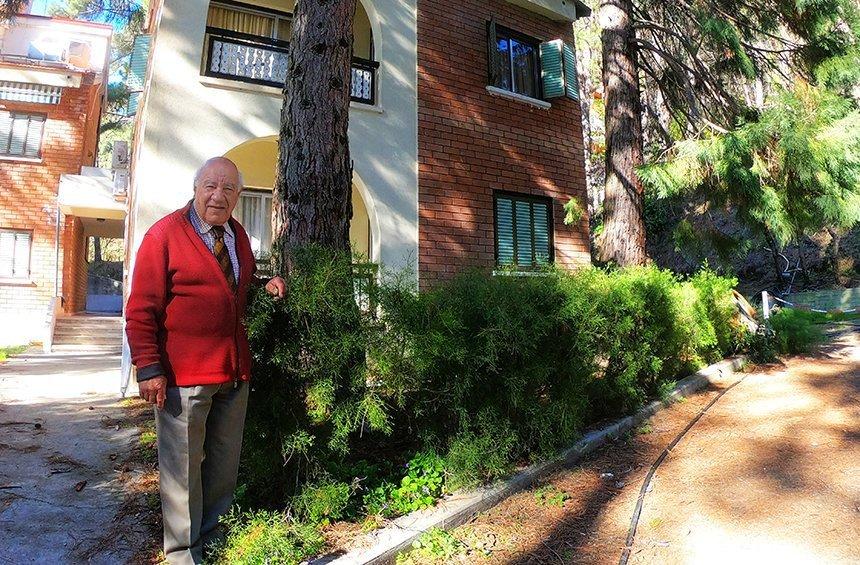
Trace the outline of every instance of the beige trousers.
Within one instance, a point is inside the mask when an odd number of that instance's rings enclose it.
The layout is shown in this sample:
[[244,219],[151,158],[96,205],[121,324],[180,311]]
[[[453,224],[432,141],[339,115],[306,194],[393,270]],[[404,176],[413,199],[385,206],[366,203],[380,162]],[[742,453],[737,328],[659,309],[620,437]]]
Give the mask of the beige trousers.
[[245,383],[229,384],[168,388],[164,410],[156,410],[159,469],[164,532],[164,555],[171,565],[203,563],[203,547],[217,536],[219,517],[229,510],[236,485],[249,386]]

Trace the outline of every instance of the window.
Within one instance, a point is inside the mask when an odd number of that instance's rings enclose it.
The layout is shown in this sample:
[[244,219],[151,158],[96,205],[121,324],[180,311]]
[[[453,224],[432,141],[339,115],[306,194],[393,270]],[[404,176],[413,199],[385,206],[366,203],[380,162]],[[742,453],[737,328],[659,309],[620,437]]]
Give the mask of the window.
[[41,157],[41,145],[46,116],[39,114],[28,114],[12,112],[0,112],[0,156],[7,156],[37,158]]
[[495,232],[497,264],[501,266],[516,265],[522,267],[534,267],[550,263],[553,259],[553,249],[551,199],[498,192],[495,195]]
[[541,81],[540,48],[540,41],[496,25],[493,20],[489,26],[489,39],[490,85],[529,97],[538,99],[542,98]]
[[0,279],[18,279],[25,280],[30,278],[30,252],[32,236],[31,232],[0,229]]
[[234,212],[234,216],[243,226],[248,234],[255,257],[263,260],[269,258],[272,242],[271,222],[272,212],[272,194],[268,192],[246,190],[241,193],[238,204]]
[[291,30],[291,15],[284,13],[272,12],[236,6],[229,6],[212,3],[209,8],[207,20],[207,26],[236,32],[259,37],[263,37],[285,41],[289,41]]

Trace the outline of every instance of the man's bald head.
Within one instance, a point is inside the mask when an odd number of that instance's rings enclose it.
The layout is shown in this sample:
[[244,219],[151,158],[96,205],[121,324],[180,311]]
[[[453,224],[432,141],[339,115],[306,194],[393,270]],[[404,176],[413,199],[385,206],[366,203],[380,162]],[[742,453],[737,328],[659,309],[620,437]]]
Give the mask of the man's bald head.
[[242,174],[239,170],[237,165],[233,161],[228,158],[220,156],[217,156],[209,159],[202,164],[195,174],[194,179],[194,187],[196,187],[204,171],[211,165],[231,166],[236,172],[240,188],[244,188],[244,179]]
[[229,219],[238,201],[240,193],[243,187],[243,180],[237,166],[230,160],[224,157],[215,157],[206,161],[195,174],[194,185],[194,199],[193,204],[199,217],[211,225],[224,225]]

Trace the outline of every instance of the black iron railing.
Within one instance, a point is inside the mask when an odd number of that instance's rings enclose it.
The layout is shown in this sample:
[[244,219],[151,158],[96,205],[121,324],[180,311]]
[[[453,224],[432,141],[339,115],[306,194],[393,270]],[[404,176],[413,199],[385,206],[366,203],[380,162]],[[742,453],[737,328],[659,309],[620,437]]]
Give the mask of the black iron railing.
[[[269,86],[283,87],[286,77],[288,60],[289,42],[217,28],[206,27],[206,56],[203,73],[206,76]],[[357,102],[373,105],[376,100],[376,72],[379,66],[378,62],[354,57],[352,65],[352,78],[351,99]]]

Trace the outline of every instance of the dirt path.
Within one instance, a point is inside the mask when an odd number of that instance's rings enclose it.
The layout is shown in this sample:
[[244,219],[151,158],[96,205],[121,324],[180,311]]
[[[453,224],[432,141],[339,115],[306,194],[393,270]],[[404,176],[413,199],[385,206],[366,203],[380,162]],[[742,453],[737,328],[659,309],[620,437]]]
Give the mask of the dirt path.
[[[858,563],[860,552],[860,335],[857,328],[843,327],[831,333],[832,341],[814,357],[790,359],[783,365],[758,369],[716,403],[673,451],[658,470],[645,501],[630,564],[695,564],[724,563],[837,564]],[[667,445],[719,391],[711,389],[659,413],[633,437],[604,449],[576,470],[562,472],[550,478],[541,488],[519,494],[452,533],[467,546],[445,562],[617,564],[621,555],[638,493],[649,467]]]
[[96,353],[32,354],[19,355],[0,366],[0,563],[96,563],[115,564],[128,562],[141,539],[148,541],[148,535],[135,517],[128,514],[126,486],[134,472],[126,462],[137,442],[138,429],[124,424],[128,411],[118,404],[119,357]]

